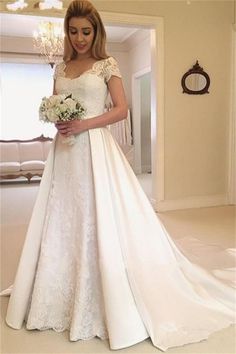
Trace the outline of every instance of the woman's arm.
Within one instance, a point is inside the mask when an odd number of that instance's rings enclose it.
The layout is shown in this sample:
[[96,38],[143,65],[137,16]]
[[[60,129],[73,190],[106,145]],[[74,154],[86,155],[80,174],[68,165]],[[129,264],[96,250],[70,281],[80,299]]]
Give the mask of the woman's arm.
[[106,112],[101,115],[97,117],[85,120],[86,126],[87,124],[87,129],[89,129],[106,126],[106,125],[115,123],[116,122],[124,119],[127,118],[128,110],[128,108],[124,90],[121,78],[115,77],[117,76],[112,76],[108,82],[108,87],[111,97],[113,104],[113,108],[108,112]]
[[86,130],[96,128],[102,127],[116,122],[122,120],[126,118],[128,113],[128,108],[124,90],[122,80],[120,77],[112,76],[108,82],[108,87],[111,97],[113,104],[113,108],[109,111],[102,114],[96,117],[83,120],[75,120],[68,122],[55,124],[60,134],[67,136],[80,133]]

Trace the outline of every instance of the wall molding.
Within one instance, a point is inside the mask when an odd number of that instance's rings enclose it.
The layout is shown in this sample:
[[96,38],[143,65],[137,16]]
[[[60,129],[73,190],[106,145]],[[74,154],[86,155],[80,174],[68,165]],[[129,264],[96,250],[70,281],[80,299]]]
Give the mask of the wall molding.
[[[0,50],[1,54],[7,54],[11,53],[16,54],[35,55],[41,56],[38,48],[35,48],[33,44],[33,34],[32,37],[9,36],[1,35],[0,38],[1,46]],[[140,28],[132,35],[122,43],[118,42],[107,41],[107,48],[108,52],[111,51],[128,52],[132,48],[136,46],[141,41],[145,40],[149,35],[149,31]]]
[[231,73],[232,71],[231,80],[231,91],[230,104],[231,110],[230,109],[229,131],[229,153],[228,176],[228,198],[230,204],[236,205],[236,32],[232,29],[232,56]]
[[187,209],[198,208],[212,207],[219,206],[228,205],[228,198],[227,194],[221,194],[223,195],[201,196],[191,197],[183,199],[169,200],[162,201],[156,204],[154,200],[150,200],[150,201],[154,208],[156,212],[161,212],[175,210]]

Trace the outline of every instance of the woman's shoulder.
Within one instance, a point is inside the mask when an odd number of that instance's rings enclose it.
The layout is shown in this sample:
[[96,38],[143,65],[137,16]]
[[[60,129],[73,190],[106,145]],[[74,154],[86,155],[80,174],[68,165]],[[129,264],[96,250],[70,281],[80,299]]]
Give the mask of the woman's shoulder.
[[66,62],[63,60],[60,61],[55,65],[55,69],[62,68],[64,68],[66,66]]
[[66,66],[66,65],[65,61],[61,61],[59,62],[55,65],[55,67],[53,77],[55,79],[59,76],[64,76],[64,70]]
[[107,65],[118,65],[118,63],[116,59],[114,59],[116,58],[112,56],[108,56],[108,57],[104,59],[104,63]]
[[110,56],[105,59],[104,60],[104,76],[107,83],[111,77],[112,76],[116,76],[121,78],[122,77],[120,71],[119,66],[117,60],[112,56]]

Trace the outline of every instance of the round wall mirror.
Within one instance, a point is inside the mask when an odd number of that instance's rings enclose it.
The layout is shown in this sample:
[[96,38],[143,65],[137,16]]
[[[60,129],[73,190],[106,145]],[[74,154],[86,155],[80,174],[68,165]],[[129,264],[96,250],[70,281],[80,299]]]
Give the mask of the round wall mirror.
[[210,79],[208,75],[203,69],[204,68],[200,67],[198,61],[197,61],[195,65],[187,72],[183,75],[181,82],[182,87],[183,89],[183,93],[192,94],[202,94],[209,93],[208,88],[209,90],[210,83]]

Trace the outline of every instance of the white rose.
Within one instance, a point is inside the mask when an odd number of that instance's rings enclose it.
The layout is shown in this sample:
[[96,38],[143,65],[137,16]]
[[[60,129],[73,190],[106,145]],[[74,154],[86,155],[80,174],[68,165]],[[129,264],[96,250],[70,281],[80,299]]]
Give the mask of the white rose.
[[65,103],[70,110],[74,111],[76,108],[76,103],[73,99],[69,98],[65,100]]
[[60,104],[59,104],[57,108],[58,108],[58,110],[62,113],[66,112],[68,109],[68,105],[67,107],[66,103],[62,103]]
[[64,97],[61,97],[61,95],[53,95],[48,98],[48,103],[47,101],[48,108],[55,106],[57,106]]
[[47,116],[50,122],[56,122],[58,120],[58,116],[54,110],[53,109],[49,109],[47,112]]

